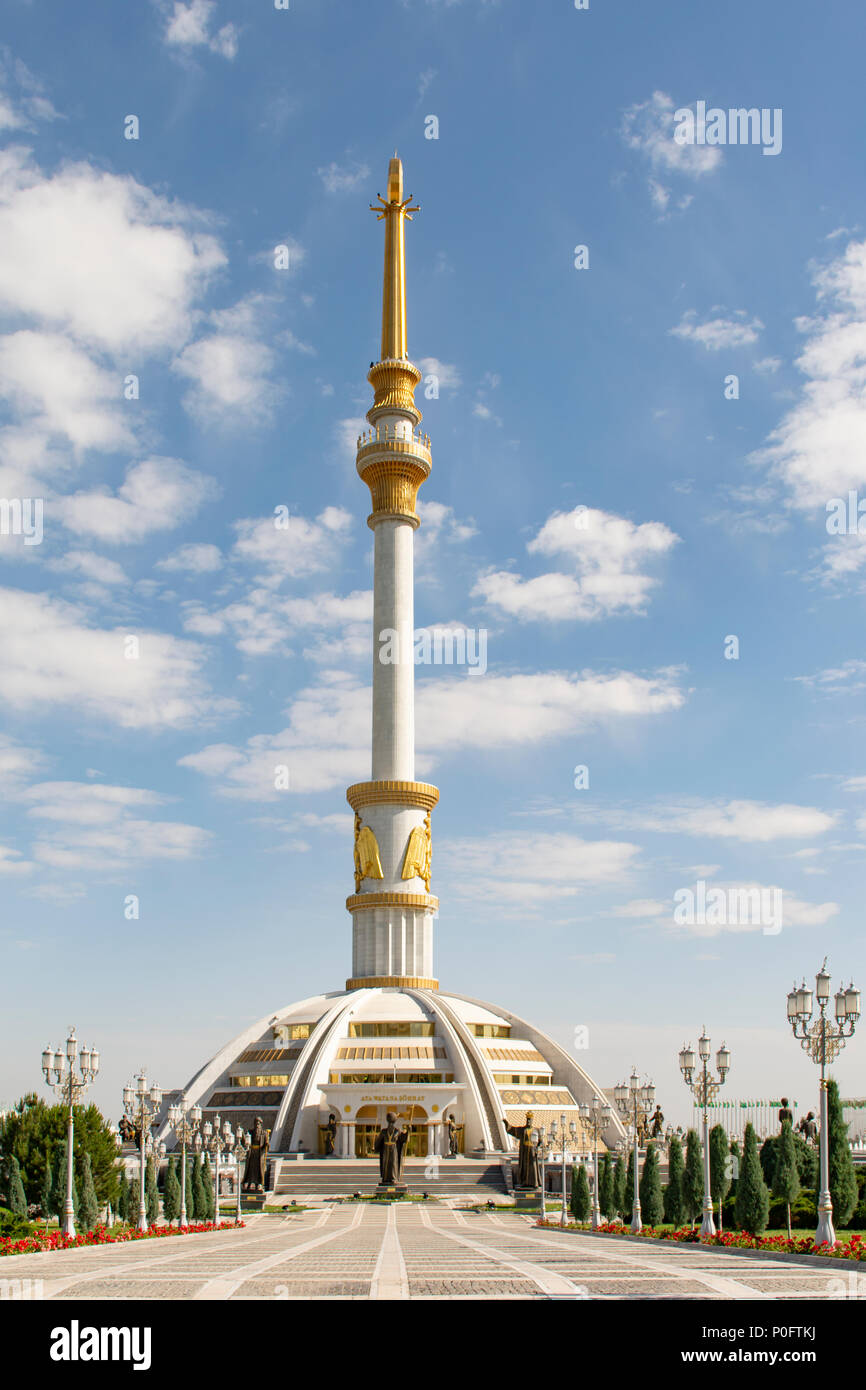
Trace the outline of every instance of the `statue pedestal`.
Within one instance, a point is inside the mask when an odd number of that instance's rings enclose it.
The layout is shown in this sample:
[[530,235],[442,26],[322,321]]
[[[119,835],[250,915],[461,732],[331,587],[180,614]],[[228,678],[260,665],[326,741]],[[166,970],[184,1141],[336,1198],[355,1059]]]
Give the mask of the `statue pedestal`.
[[379,1183],[376,1188],[376,1196],[399,1196],[404,1195],[408,1192],[408,1188],[405,1183],[391,1184],[392,1185]]

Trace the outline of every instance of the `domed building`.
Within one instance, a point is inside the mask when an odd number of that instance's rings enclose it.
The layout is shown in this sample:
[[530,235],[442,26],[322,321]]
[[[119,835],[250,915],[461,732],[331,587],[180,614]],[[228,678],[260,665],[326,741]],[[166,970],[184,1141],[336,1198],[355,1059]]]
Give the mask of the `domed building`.
[[[370,489],[372,510],[367,522],[374,534],[374,620],[372,759],[370,780],[348,787],[347,798],[354,812],[354,891],[345,901],[353,921],[353,969],[344,989],[315,996],[265,1015],[223,1048],[173,1099],[250,1130],[259,1115],[270,1134],[270,1156],[325,1155],[330,1117],[337,1121],[336,1158],[373,1159],[373,1140],[392,1110],[411,1128],[407,1156],[428,1159],[448,1152],[449,1120],[456,1129],[458,1148],[465,1156],[488,1160],[507,1156],[515,1147],[506,1124],[521,1124],[531,1110],[535,1127],[547,1129],[562,1116],[580,1133],[579,1150],[591,1147],[578,1108],[605,1094],[568,1053],[529,1022],[503,1008],[439,989],[433,966],[433,929],[440,902],[430,893],[433,843],[431,820],[440,795],[435,787],[415,780],[413,554],[417,492],[431,471],[430,439],[419,431],[421,416],[413,397],[422,374],[408,359],[406,337],[404,230],[415,209],[403,193],[402,163],[395,157],[389,164],[387,194],[373,209],[386,224],[381,358],[368,370],[374,398],[357,450],[357,472]],[[614,1114],[603,1137],[608,1146],[626,1133]],[[171,1146],[174,1137],[166,1120],[160,1134]]]

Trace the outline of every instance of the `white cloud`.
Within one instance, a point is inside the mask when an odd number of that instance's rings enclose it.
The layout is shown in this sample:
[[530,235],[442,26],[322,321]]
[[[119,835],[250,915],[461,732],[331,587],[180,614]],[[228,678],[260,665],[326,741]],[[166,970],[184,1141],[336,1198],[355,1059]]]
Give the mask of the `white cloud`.
[[648,918],[657,917],[665,913],[668,909],[668,904],[660,900],[652,899],[635,899],[611,910],[611,916],[630,918]]
[[453,364],[445,363],[434,357],[426,357],[419,360],[418,365],[425,377],[430,375],[437,376],[439,389],[457,390],[462,383],[458,368]]
[[751,800],[709,801],[693,800],[676,803],[660,803],[641,808],[595,808],[592,817],[616,829],[683,834],[731,839],[752,843],[763,843],[786,838],[808,838],[825,833],[836,824],[839,816],[811,807],[783,803],[773,804]]
[[50,867],[116,871],[132,863],[157,859],[186,860],[204,849],[212,837],[210,832],[188,824],[141,818],[141,811],[163,803],[166,798],[147,790],[88,783],[58,782],[38,784],[28,790],[24,799],[30,803],[29,817],[51,823],[38,835],[33,851],[35,861]]
[[629,843],[601,840],[589,841],[568,833],[523,833],[503,832],[483,837],[441,841],[437,846],[438,870],[449,877],[455,897],[486,901],[492,898],[506,906],[522,905],[529,909],[540,902],[573,897],[589,886],[619,882],[629,871],[639,847]]
[[794,677],[796,681],[822,694],[848,693],[866,689],[866,660],[852,658],[839,667],[826,668],[811,675]]
[[[624,111],[620,133],[626,145],[646,159],[655,173],[660,171],[696,178],[705,175],[718,167],[722,159],[722,152],[718,146],[691,144],[678,144],[674,139],[674,125],[675,103],[669,95],[661,91],[655,91],[647,101],[634,104]],[[668,191],[654,178],[649,179],[650,194],[657,207],[666,208]]]
[[203,46],[230,60],[236,56],[238,47],[238,30],[234,24],[228,23],[212,34],[211,29],[216,7],[215,0],[190,0],[189,4],[180,0],[175,0],[173,11],[167,22],[164,34],[165,43],[185,50]]
[[5,875],[12,876],[24,876],[32,872],[34,867],[33,863],[24,859],[19,851],[0,844],[0,877]]
[[186,572],[194,574],[213,573],[221,568],[223,562],[221,552],[217,546],[209,543],[189,543],[158,562],[155,568],[171,572]]
[[341,508],[328,506],[313,522],[293,513],[289,517],[287,526],[276,526],[277,516],[240,520],[234,524],[238,538],[233,548],[233,557],[252,566],[260,584],[277,587],[285,578],[296,578],[329,568],[336,562],[343,536],[354,523],[352,514]]
[[312,631],[315,645],[304,651],[305,657],[332,665],[343,656],[350,655],[369,659],[371,637],[372,591],[356,591],[345,597],[321,592],[305,598],[282,598],[271,588],[259,588],[249,592],[244,598],[211,613],[196,602],[184,606],[184,630],[204,636],[219,635],[227,631],[234,632],[237,648],[249,655],[267,655],[279,651],[286,655],[288,641],[301,630]]
[[119,375],[97,365],[86,352],[60,334],[23,330],[0,337],[0,393],[31,426],[46,435],[61,434],[78,450],[92,448],[109,451],[132,445],[134,437],[128,421],[123,418]]
[[316,171],[328,193],[342,193],[356,189],[370,177],[370,167],[365,163],[357,163],[353,166],[346,165],[342,166],[332,161],[329,165],[317,169]]
[[369,427],[366,417],[362,416],[342,418],[335,423],[335,432],[340,450],[345,454],[349,454],[354,458],[357,448],[358,439],[362,432]]
[[124,585],[128,583],[128,578],[122,567],[114,561],[104,556],[91,552],[72,549],[66,552],[60,559],[51,562],[50,568],[62,572],[70,572],[99,585]]
[[[745,310],[734,311],[733,316],[712,318],[698,323],[696,311],[692,310],[685,313],[680,323],[668,331],[671,335],[700,344],[708,351],[720,351],[749,345],[755,342],[764,325],[756,317],[749,321]],[[765,358],[765,364],[774,360]]]
[[508,571],[491,571],[480,576],[473,591],[493,606],[521,621],[594,620],[621,612],[643,613],[657,580],[642,571],[647,562],[667,552],[680,539],[661,522],[639,524],[595,509],[580,507],[569,513],[554,513],[527,547],[529,553],[566,556],[576,573],[552,572],[527,580]]
[[798,402],[790,408],[768,438],[767,446],[751,455],[752,461],[765,464],[788,488],[791,505],[802,510],[823,509],[830,498],[844,497],[849,489],[855,490],[866,484],[866,241],[852,241],[841,255],[812,274],[821,313],[810,319],[800,319],[797,324],[805,336],[805,346],[796,364],[805,377]]
[[4,633],[4,656],[0,668],[0,699],[11,707],[33,713],[59,706],[70,706],[80,715],[105,719],[126,728],[156,728],[178,726],[234,710],[235,702],[211,696],[202,673],[204,654],[200,646],[152,631],[132,631],[139,641],[139,659],[127,659],[129,629],[104,630],[89,626],[79,608],[43,595],[0,588],[0,626]]
[[116,496],[105,489],[81,491],[59,499],[56,504],[64,524],[70,530],[111,543],[128,544],[142,540],[155,532],[173,529],[189,521],[204,503],[216,496],[218,490],[213,480],[173,458],[152,457],[130,467]]
[[34,130],[38,121],[58,119],[58,113],[45,95],[44,86],[30,71],[20,58],[13,58],[8,50],[0,50],[0,130]]
[[[416,704],[420,774],[432,767],[437,759],[459,749],[485,750],[537,745],[566,734],[606,725],[622,718],[666,713],[680,708],[685,698],[668,672],[648,679],[624,672],[611,675],[586,672],[577,678],[561,673],[429,679],[418,683]],[[371,718],[371,690],[347,675],[325,672],[320,683],[301,692],[289,707],[289,726],[274,735],[256,735],[243,748],[225,744],[213,745],[181,759],[181,764],[223,781],[223,794],[264,800],[286,795],[275,789],[275,764],[287,764],[290,769],[290,792],[303,793],[331,789],[368,773]]]
[[35,749],[23,745],[11,737],[0,733],[0,795],[5,800],[10,800],[16,795],[36,771],[42,767],[44,760],[42,753]]
[[174,369],[194,384],[183,402],[194,417],[206,423],[235,423],[239,426],[249,422],[265,422],[270,418],[278,393],[271,376],[276,359],[270,348],[252,338],[227,334],[215,334],[189,344],[172,363]]
[[27,315],[44,329],[68,332],[80,342],[115,354],[175,349],[189,337],[193,302],[226,258],[215,238],[205,229],[202,215],[180,203],[160,197],[134,179],[97,170],[84,163],[67,164],[51,176],[44,176],[23,150],[4,151],[0,175],[0,307],[13,314]]

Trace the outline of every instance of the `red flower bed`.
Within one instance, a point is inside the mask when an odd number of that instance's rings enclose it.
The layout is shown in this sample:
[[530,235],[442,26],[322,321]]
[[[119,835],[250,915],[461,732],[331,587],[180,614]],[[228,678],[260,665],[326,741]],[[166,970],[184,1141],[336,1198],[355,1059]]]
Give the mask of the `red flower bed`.
[[242,1221],[222,1221],[218,1225],[213,1222],[195,1223],[183,1227],[165,1226],[153,1226],[145,1233],[129,1227],[115,1232],[102,1225],[91,1231],[81,1233],[72,1238],[62,1235],[59,1230],[42,1229],[30,1236],[18,1239],[8,1237],[0,1239],[0,1257],[22,1254],[96,1246],[154,1238],[184,1235],[241,1227],[246,1224]]
[[[674,1241],[682,1243],[702,1243],[707,1245],[731,1248],[743,1248],[774,1252],[798,1254],[817,1254],[835,1258],[866,1262],[866,1243],[861,1235],[854,1235],[846,1241],[837,1241],[833,1247],[827,1244],[816,1245],[811,1236],[790,1238],[780,1235],[769,1237],[754,1236],[744,1231],[728,1231],[702,1240],[698,1228],[684,1227],[677,1230],[662,1230],[644,1226],[638,1234],[642,1237]],[[612,1235],[631,1235],[630,1227],[618,1222],[606,1222],[597,1227],[599,1232]],[[538,1225],[548,1226],[554,1229],[562,1229],[557,1223],[539,1220]],[[588,1229],[573,1225],[565,1229],[577,1230]]]

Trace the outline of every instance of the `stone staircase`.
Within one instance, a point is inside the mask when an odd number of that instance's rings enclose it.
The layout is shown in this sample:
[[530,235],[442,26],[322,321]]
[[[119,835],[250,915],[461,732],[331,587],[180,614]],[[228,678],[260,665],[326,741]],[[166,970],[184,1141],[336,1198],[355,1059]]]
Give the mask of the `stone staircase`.
[[[351,1195],[356,1191],[368,1196],[376,1191],[379,1174],[377,1162],[369,1160],[284,1160],[272,1158],[271,1181],[273,1185],[268,1197],[280,1199],[292,1196],[334,1197]],[[506,1183],[500,1161],[461,1159],[454,1160],[407,1159],[402,1177],[411,1195],[426,1191],[433,1197],[456,1197],[485,1199],[506,1194]]]

